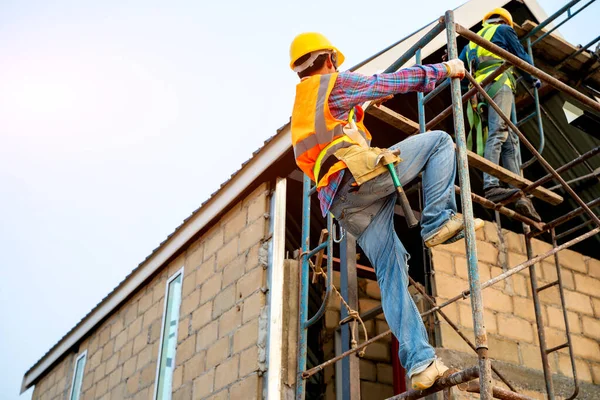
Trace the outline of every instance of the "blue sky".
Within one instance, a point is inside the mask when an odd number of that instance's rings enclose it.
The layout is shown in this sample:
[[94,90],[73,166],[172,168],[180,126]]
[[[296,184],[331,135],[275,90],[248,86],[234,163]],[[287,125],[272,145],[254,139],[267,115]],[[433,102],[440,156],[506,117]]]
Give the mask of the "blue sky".
[[[332,3],[309,0],[299,3],[260,0],[251,2],[141,1],[2,1],[0,9],[0,274],[0,353],[5,362],[0,365],[0,398],[17,399],[23,373],[159,244],[178,225],[290,117],[296,77],[288,68],[288,48],[293,36],[302,31],[322,31],[347,55],[346,68],[364,59],[462,3],[458,1],[398,2],[380,2],[375,6],[354,0]],[[596,25],[591,16],[600,14],[600,6],[595,3],[560,30],[571,43],[587,43],[597,32],[577,27]],[[540,0],[549,14],[567,2]]]

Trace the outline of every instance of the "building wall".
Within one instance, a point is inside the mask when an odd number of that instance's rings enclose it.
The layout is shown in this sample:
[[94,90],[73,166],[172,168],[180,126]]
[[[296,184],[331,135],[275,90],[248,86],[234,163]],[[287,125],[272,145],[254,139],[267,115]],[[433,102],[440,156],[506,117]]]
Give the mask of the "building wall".
[[68,398],[76,355],[88,350],[82,386],[82,399],[151,399],[154,389],[164,304],[165,286],[169,277],[184,266],[184,274],[176,356],[176,367],[173,378],[173,399],[256,399],[262,391],[262,373],[264,369],[266,336],[262,327],[266,326],[265,295],[267,256],[266,245],[263,241],[268,232],[267,214],[268,210],[267,185],[263,184],[236,205],[207,232],[164,268],[161,272],[92,332],[81,344],[78,352],[67,356],[35,385],[33,400]]
[[[492,359],[536,371],[542,371],[540,352],[528,268],[506,280],[483,291],[485,325],[488,333],[489,355]],[[600,385],[600,262],[567,249],[558,253],[560,263],[578,377],[580,381]],[[503,232],[504,250],[495,224],[486,222],[485,228],[477,233],[477,244],[480,276],[482,282],[502,273],[504,259],[511,268],[527,260],[523,235],[507,231]],[[450,245],[436,247],[433,251],[433,263],[438,302],[449,299],[468,287],[467,267],[464,241]],[[566,339],[558,289],[554,287],[540,293],[546,340],[548,348],[563,344]],[[469,338],[474,339],[470,301],[466,298],[446,307],[442,310],[454,321]],[[440,321],[442,347],[470,354],[475,354],[445,321]],[[559,376],[572,376],[568,351],[564,349],[549,356],[550,368]],[[554,257],[549,257],[536,266],[539,287],[556,279]],[[534,239],[532,244],[535,256],[548,251],[553,247],[547,243]],[[533,397],[542,398],[538,393],[530,392]],[[518,379],[513,382],[518,385]]]

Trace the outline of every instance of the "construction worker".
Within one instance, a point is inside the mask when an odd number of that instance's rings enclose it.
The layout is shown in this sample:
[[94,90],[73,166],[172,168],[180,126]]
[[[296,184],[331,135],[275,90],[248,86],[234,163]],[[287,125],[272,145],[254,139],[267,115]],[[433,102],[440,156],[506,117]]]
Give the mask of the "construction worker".
[[[302,80],[297,86],[291,125],[292,142],[297,166],[316,183],[323,217],[330,211],[343,227],[357,238],[358,243],[374,266],[381,292],[383,309],[390,328],[400,343],[399,358],[411,379],[413,389],[429,388],[448,369],[435,355],[419,313],[408,292],[408,265],[409,255],[394,231],[394,208],[397,196],[392,178],[385,167],[376,165],[381,153],[399,151],[403,161],[394,165],[402,185],[409,183],[421,173],[425,203],[421,220],[421,236],[428,247],[455,242],[464,237],[463,219],[456,216],[454,184],[456,169],[455,153],[451,137],[443,131],[427,132],[412,136],[386,150],[369,147],[371,136],[363,123],[363,111],[360,105],[367,101],[381,99],[394,94],[415,91],[427,92],[433,89],[438,81],[447,77],[464,77],[464,64],[458,59],[441,64],[415,66],[392,73],[369,76],[346,71],[338,73],[337,69],[344,61],[344,55],[320,33],[302,33],[293,40],[290,50],[290,67]],[[484,225],[478,218],[475,223],[477,229]]]
[[[487,140],[483,139],[485,143],[484,158],[498,165],[501,158],[503,167],[518,175],[522,174],[520,170],[521,160],[518,135],[509,130],[507,124],[492,107],[487,107],[488,133]],[[513,20],[511,15],[505,8],[496,8],[485,15],[483,19],[483,27],[477,34],[531,64],[531,59],[521,44],[513,27]],[[459,57],[471,71],[478,82],[482,81],[502,64],[503,60],[493,53],[474,43],[470,42],[462,51]],[[484,89],[506,116],[510,117],[515,98],[516,82],[513,72],[509,69],[498,77]],[[518,189],[501,187],[499,179],[492,175],[483,172],[483,188],[487,199],[494,202],[499,202],[518,192]],[[529,198],[522,196],[515,202],[515,207],[518,212],[539,222],[540,218]],[[528,74],[523,72],[523,78],[530,83],[539,88],[541,83]],[[481,132],[481,119],[476,115],[476,123],[469,117],[472,127],[478,124],[477,131]],[[483,140],[481,135],[478,140]]]

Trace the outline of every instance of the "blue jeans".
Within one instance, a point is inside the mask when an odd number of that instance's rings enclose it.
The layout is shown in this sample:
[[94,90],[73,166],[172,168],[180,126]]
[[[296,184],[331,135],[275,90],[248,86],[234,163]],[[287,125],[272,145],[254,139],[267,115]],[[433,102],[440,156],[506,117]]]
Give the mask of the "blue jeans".
[[[399,342],[399,360],[408,372],[409,377],[425,369],[435,358],[435,351],[428,342],[427,334],[420,315],[408,292],[408,261],[410,257],[395,232],[393,218],[397,194],[389,173],[385,173],[357,187],[351,185],[354,181],[348,170],[343,178],[330,210],[345,229],[357,237],[358,243],[374,266],[382,298],[382,305],[387,322]],[[389,148],[400,149],[403,161],[396,166],[398,177],[403,185],[408,184],[421,173],[425,203],[421,219],[421,234],[424,239],[435,233],[456,211],[454,185],[456,169],[455,153],[452,140],[446,132],[436,131],[415,135]]]
[[[515,132],[510,131],[507,124],[492,107],[489,107],[488,114],[488,137],[486,143],[484,157],[498,166],[501,158],[503,167],[520,176],[520,158],[519,139]],[[512,106],[514,102],[514,96],[512,91],[508,86],[503,85],[496,94],[493,99],[505,115],[510,117]],[[486,190],[500,185],[498,178],[484,172],[483,177],[483,189]]]

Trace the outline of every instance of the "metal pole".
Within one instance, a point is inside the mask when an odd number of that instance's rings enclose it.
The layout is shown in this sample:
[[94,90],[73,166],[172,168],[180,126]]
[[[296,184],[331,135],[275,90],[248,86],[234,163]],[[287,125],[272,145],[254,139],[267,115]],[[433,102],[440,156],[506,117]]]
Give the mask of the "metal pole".
[[[419,128],[421,133],[425,132],[425,117],[424,98],[424,94],[421,92],[417,92],[417,102],[418,114]],[[421,47],[416,52],[416,62],[419,66],[422,62],[421,55]]]
[[[592,178],[598,178],[600,175],[600,168],[597,168],[594,172],[575,178],[571,180],[567,181],[567,184],[571,185],[571,184]],[[554,186],[547,189],[549,190],[553,190],[563,187],[560,185],[556,185]]]
[[572,0],[541,23],[531,31],[519,40],[523,41],[532,36],[541,30],[547,25],[562,14],[580,1],[581,0]]
[[[453,329],[473,351],[477,352],[475,345],[471,342],[454,322],[441,310],[437,310],[437,312]],[[412,286],[425,298],[430,305],[434,307],[436,306],[436,302],[435,298],[431,297],[427,293],[420,285],[415,282],[413,278],[409,276],[409,281]],[[507,385],[512,392],[516,391],[514,387],[510,383],[492,364],[491,366],[492,371],[501,379],[503,383]]]
[[[434,127],[438,124],[453,112],[453,105],[449,106],[430,121],[426,125],[426,129],[430,129]],[[497,69],[485,78],[481,83],[484,87],[485,86],[490,83],[498,76],[511,66],[510,63],[505,62]],[[471,88],[463,95],[461,99],[462,103],[465,103],[467,101],[477,92],[477,88]]]
[[443,83],[439,84],[436,88],[423,97],[423,102],[424,104],[431,100],[432,98],[436,96],[442,91],[450,85],[450,79],[446,79]]
[[[471,194],[464,122],[461,97],[460,78],[453,78],[451,82],[451,88],[453,107],[454,127],[458,156],[458,172],[461,191],[461,202],[465,228],[466,250],[468,266],[469,284],[471,292],[471,300],[475,338],[479,362],[481,393],[481,398],[485,400],[492,400],[492,378],[490,361],[487,355],[488,345],[483,313],[483,301],[481,293],[478,265],[473,211],[471,199]],[[445,13],[448,50],[448,56],[450,60],[458,58],[454,17],[452,10]]]
[[508,61],[516,67],[538,78],[559,90],[564,92],[586,105],[595,110],[600,112],[600,103],[586,96],[557,79],[524,61],[496,45],[486,40],[482,37],[460,25],[456,23],[456,31],[462,36],[486,49],[500,57]]
[[[506,272],[499,275],[487,281],[480,286],[482,290],[495,284],[527,268],[531,265],[553,255],[562,250],[570,247],[600,232],[600,228],[595,228],[589,232],[567,242],[547,252],[537,256],[510,269]],[[322,370],[326,367],[346,357],[359,351],[365,347],[391,334],[391,330],[386,331],[360,344],[356,347],[328,360],[321,364],[301,373],[301,378],[306,379]],[[441,309],[459,300],[467,298],[470,293],[470,289],[466,289],[458,295],[443,303],[434,307],[420,314],[422,318]]]
[[[539,133],[540,141],[538,148],[538,152],[541,154],[543,152],[545,144],[545,138],[543,125],[541,113],[540,108],[540,104],[538,88],[534,86],[534,99],[536,120],[538,128]],[[532,65],[534,65],[532,49],[530,38],[527,38],[527,48],[529,56],[532,61]],[[531,159],[521,165],[521,169],[525,169],[536,161],[536,157],[532,157]]]
[[[554,400],[555,398],[552,376],[552,372],[550,368],[545,337],[545,333],[539,295],[535,264],[532,264],[529,269],[530,271],[530,279],[537,329],[543,370],[545,378],[546,388],[549,400]],[[523,224],[523,229],[525,236],[526,248],[528,260],[533,259],[533,253],[531,239],[529,236],[530,230],[529,226]]]
[[[340,278],[341,294],[351,309],[358,309],[358,295],[356,261],[356,240],[347,230],[340,246]],[[347,357],[342,360],[342,400],[360,400],[360,384],[359,361],[359,357]],[[352,334],[351,329],[355,329],[356,323],[347,323],[342,325],[341,330],[341,338],[342,352],[345,352],[356,346],[356,343],[351,343]],[[341,321],[348,316],[348,312],[345,307],[341,307]]]
[[[479,91],[489,104],[508,125],[511,130],[516,133],[525,145],[539,161],[545,169],[557,179],[562,185],[567,193],[590,215],[591,219],[595,221],[598,227],[600,224],[600,220],[574,191],[568,185],[564,180],[543,157],[539,154],[535,148],[512,122],[504,115],[502,111],[489,95],[481,87],[471,75],[467,71],[466,76],[469,80]],[[600,104],[598,104],[599,110],[600,108]]]
[[[561,267],[560,266],[558,253],[554,254],[558,285],[565,326],[565,330],[572,369],[574,385],[574,392],[567,400],[575,399],[579,391],[579,384],[577,380],[577,374],[576,367],[571,339],[569,323],[562,281]],[[552,243],[554,247],[558,246],[554,228],[551,232]]]
[[[547,223],[543,226],[543,230],[541,232],[537,232],[531,235],[533,237],[537,236],[542,233],[572,219],[577,216],[578,216],[584,213],[584,208],[580,207],[554,220]],[[590,202],[585,206],[589,209],[597,207],[600,203],[600,197]]]
[[[540,41],[557,29],[587,7],[595,1],[596,0],[591,0],[575,12],[571,14],[569,8],[569,13],[567,18],[557,25],[550,30],[545,33],[534,41],[531,45],[533,46]],[[525,39],[530,39],[529,37]]]
[[[481,284],[481,288],[482,290],[494,285],[499,282],[515,274],[548,257],[564,249],[572,246],[600,232],[600,228],[596,228],[551,250],[535,257],[514,267],[503,273]],[[427,311],[420,313],[422,317],[426,316],[459,300],[467,298],[470,293],[470,288],[462,292],[458,295]]]
[[[556,173],[561,173],[597,154],[600,153],[600,146],[587,152],[566,164],[556,169]],[[553,178],[553,174],[547,174],[547,175],[534,182],[521,190],[525,193],[528,193],[532,190],[549,181]],[[505,202],[499,202],[502,204]]]
[[580,54],[599,40],[600,40],[600,36],[597,36],[596,38],[591,41],[587,44],[583,46],[578,50],[570,55],[562,61],[555,67],[557,70],[561,69],[566,62]]
[[389,400],[415,400],[440,391],[446,388],[458,385],[476,378],[481,374],[477,367],[472,367],[467,369],[454,373],[446,377],[443,377],[437,380],[429,389],[421,390],[410,390],[396,396],[386,399]]
[[386,73],[394,72],[401,68],[407,61],[413,57],[417,50],[424,47],[439,34],[444,30],[445,26],[443,17],[438,20],[436,25],[428,32],[416,43],[410,48],[396,61],[386,69],[383,71]]
[[304,173],[303,182],[303,202],[302,225],[302,246],[301,265],[299,281],[300,283],[299,316],[298,327],[298,349],[297,366],[296,393],[296,400],[304,400],[305,392],[305,383],[302,374],[306,367],[307,345],[307,330],[305,326],[308,316],[309,267],[309,263],[308,252],[310,244],[310,205],[311,179]]
[[[327,217],[327,225],[328,235],[326,243],[327,245],[327,281],[326,290],[320,307],[313,317],[308,320],[305,325],[305,329],[307,329],[315,323],[322,317],[325,312],[326,308],[332,289],[332,281],[333,261],[332,257],[333,253],[333,219],[330,213]],[[311,258],[310,254],[307,258]]]

